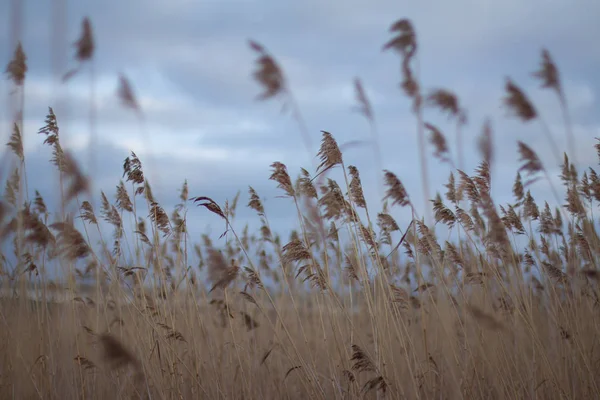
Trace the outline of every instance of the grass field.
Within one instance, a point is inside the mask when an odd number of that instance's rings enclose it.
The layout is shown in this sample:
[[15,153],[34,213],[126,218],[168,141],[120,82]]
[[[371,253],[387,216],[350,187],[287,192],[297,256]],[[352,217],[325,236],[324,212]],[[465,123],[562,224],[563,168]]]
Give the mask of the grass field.
[[[561,169],[561,187],[552,187],[553,199],[534,199],[529,189],[543,180],[552,186],[548,168],[525,142],[516,143],[522,165],[515,175],[511,204],[497,204],[491,193],[492,129],[486,124],[480,138],[480,164],[474,172],[457,169],[442,130],[424,120],[423,111],[431,108],[449,116],[460,132],[466,113],[451,90],[426,90],[416,78],[417,39],[410,19],[394,22],[384,49],[397,55],[401,73],[401,93],[411,101],[422,164],[413,167],[421,176],[426,204],[414,204],[401,181],[401,173],[381,171],[383,197],[379,205],[367,204],[358,169],[347,162],[333,134],[322,131],[318,165],[291,172],[283,163],[273,159],[271,179],[299,217],[284,238],[274,233],[260,195],[251,187],[246,195],[221,205],[183,184],[177,208],[165,210],[154,197],[144,163],[133,153],[125,160],[115,199],[95,190],[70,152],[61,146],[60,117],[50,108],[38,134],[25,133],[52,149],[51,166],[59,173],[60,208],[47,209],[43,194],[28,186],[28,171],[23,146],[23,88],[27,78],[27,56],[19,46],[5,68],[14,88],[14,123],[3,165],[3,194],[0,206],[0,238],[3,252],[0,264],[0,399],[91,399],[128,398],[161,399],[343,399],[364,398],[423,399],[600,399],[600,338],[598,262],[600,245],[593,212],[600,200],[600,179],[593,168],[579,169],[568,159],[575,146],[567,101],[551,54],[544,50],[535,77],[563,107],[567,149],[558,149],[549,130],[545,139]],[[259,43],[248,43],[257,56],[254,77],[264,102],[279,99],[287,104],[310,153],[310,136],[277,58]],[[197,207],[220,218],[227,230],[226,241],[188,235],[187,212]],[[512,117],[526,122],[542,119],[527,96],[512,80],[506,80],[503,104]],[[449,166],[449,183],[431,195],[426,158],[435,157]],[[94,58],[93,30],[85,20],[75,55],[82,64]],[[237,207],[254,209],[262,228],[251,233],[233,223]],[[143,119],[143,112],[129,83],[123,75],[118,95],[124,106]],[[373,129],[377,126],[372,107],[359,79],[355,83],[357,105]],[[393,217],[400,211],[411,213],[413,221],[402,227]],[[589,143],[590,150],[600,152],[600,143]],[[341,178],[335,181],[328,172],[335,170]],[[99,209],[93,209],[92,196],[98,200]],[[565,205],[553,209],[547,203]]]

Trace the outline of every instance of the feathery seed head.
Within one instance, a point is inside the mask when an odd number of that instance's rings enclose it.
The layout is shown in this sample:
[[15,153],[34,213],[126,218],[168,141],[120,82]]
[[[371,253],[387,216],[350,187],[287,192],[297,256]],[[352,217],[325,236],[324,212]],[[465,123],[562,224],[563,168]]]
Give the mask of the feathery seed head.
[[21,42],[19,42],[15,50],[13,58],[8,64],[6,68],[6,72],[13,81],[15,85],[19,86],[23,85],[26,73],[28,69],[26,61],[28,60],[23,49]]
[[537,117],[537,113],[533,105],[522,90],[517,86],[508,77],[505,84],[506,96],[504,102],[508,109],[512,111],[518,118],[525,122],[529,121]]

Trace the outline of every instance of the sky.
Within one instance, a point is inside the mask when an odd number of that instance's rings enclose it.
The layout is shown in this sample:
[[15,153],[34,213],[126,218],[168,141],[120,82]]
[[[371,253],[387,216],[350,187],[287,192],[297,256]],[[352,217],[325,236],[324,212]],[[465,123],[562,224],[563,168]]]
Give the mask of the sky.
[[[255,212],[246,208],[249,185],[262,196],[272,228],[285,236],[298,225],[292,204],[269,178],[273,161],[283,162],[294,179],[303,167],[313,172],[322,130],[331,132],[344,151],[344,162],[359,169],[373,215],[380,207],[379,167],[392,171],[400,178],[421,213],[423,200],[417,146],[416,121],[409,101],[400,90],[400,58],[381,48],[391,37],[389,27],[400,18],[410,18],[416,30],[421,83],[424,89],[444,88],[454,91],[469,114],[464,134],[465,171],[471,174],[481,159],[475,141],[489,117],[494,135],[493,196],[502,204],[512,201],[511,188],[518,168],[517,139],[534,148],[555,176],[558,170],[540,123],[510,120],[502,103],[505,78],[510,77],[531,97],[561,148],[566,148],[564,123],[557,98],[530,75],[539,67],[542,48],[547,48],[559,67],[573,123],[579,169],[597,165],[594,137],[600,137],[600,46],[600,2],[593,0],[518,0],[392,1],[315,1],[293,2],[240,0],[236,1],[140,0],[94,2],[57,0],[44,2],[0,1],[0,54],[3,67],[12,59],[14,38],[19,36],[28,58],[25,97],[24,130],[29,187],[38,189],[49,203],[57,200],[56,179],[48,162],[51,153],[38,133],[50,105],[58,117],[64,147],[74,152],[83,169],[93,177],[95,191],[102,189],[111,197],[122,176],[122,161],[134,150],[142,160],[156,196],[169,213],[178,201],[178,190],[187,178],[191,196],[209,196],[222,205],[242,191],[236,225],[259,226]],[[251,38],[264,46],[281,65],[305,122],[314,148],[307,154],[296,122],[278,101],[256,101],[262,89],[252,78],[256,57],[247,44]],[[83,17],[91,19],[96,45],[93,67],[86,65],[77,76],[64,84],[59,77],[76,65],[73,44],[80,34]],[[373,105],[382,157],[377,162],[369,145],[352,146],[343,144],[371,141],[370,125],[356,110],[353,79],[360,78]],[[144,114],[144,125],[116,97],[119,73],[129,78]],[[223,225],[219,218],[202,210],[194,210],[189,217],[190,234],[221,233]],[[12,84],[5,76],[0,81],[0,130],[4,144],[8,141],[11,124],[10,108]],[[432,158],[433,148],[427,145],[431,195],[442,193],[451,169]],[[446,135],[455,157],[455,126],[437,111],[426,110],[424,120],[436,124]],[[554,203],[547,183],[541,182],[531,189],[536,198]],[[409,225],[407,210],[392,210],[402,226]],[[90,143],[97,165],[89,171]],[[95,111],[95,127],[90,126],[91,109]]]

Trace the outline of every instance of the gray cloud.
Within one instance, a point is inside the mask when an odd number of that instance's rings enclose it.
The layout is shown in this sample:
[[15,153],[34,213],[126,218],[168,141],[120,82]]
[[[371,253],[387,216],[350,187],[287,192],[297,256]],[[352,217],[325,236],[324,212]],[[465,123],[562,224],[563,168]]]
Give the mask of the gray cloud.
[[[131,149],[139,153],[151,170],[160,170],[155,192],[173,206],[176,202],[176,190],[187,177],[194,194],[206,194],[222,202],[242,189],[243,199],[250,184],[266,197],[281,230],[296,225],[285,202],[277,198],[276,183],[267,181],[271,161],[285,161],[293,177],[314,158],[307,156],[296,124],[289,114],[280,114],[280,103],[254,101],[260,89],[251,77],[255,57],[246,44],[250,37],[264,44],[281,63],[307,123],[316,155],[321,130],[331,131],[340,144],[371,139],[366,121],[351,110],[354,104],[352,78],[360,76],[374,104],[383,152],[383,166],[399,174],[417,205],[422,204],[414,117],[410,113],[410,105],[399,89],[399,58],[380,49],[389,37],[388,28],[393,21],[404,16],[412,19],[418,34],[420,75],[426,88],[445,87],[456,91],[469,111],[470,123],[464,134],[467,172],[472,172],[480,159],[474,143],[487,116],[492,119],[496,152],[494,191],[500,201],[507,201],[518,164],[516,139],[532,144],[546,163],[554,162],[539,124],[506,120],[501,104],[505,76],[511,76],[535,101],[561,146],[565,144],[560,108],[550,92],[542,92],[529,74],[538,67],[541,47],[548,47],[560,65],[578,140],[578,157],[583,166],[595,164],[595,153],[590,149],[600,124],[597,112],[600,84],[595,71],[600,62],[600,53],[594,51],[600,29],[594,17],[600,13],[598,2],[582,0],[576,9],[567,2],[482,2],[463,0],[456,2],[424,2],[401,6],[391,1],[331,3],[312,1],[295,4],[250,1],[188,2],[152,1],[106,2],[100,5],[74,4],[68,14],[63,43],[49,43],[57,34],[53,28],[49,5],[26,4],[23,41],[30,65],[26,91],[26,143],[42,142],[33,134],[42,124],[48,105],[55,105],[58,117],[64,121],[64,136],[86,166],[89,102],[89,78],[87,69],[67,84],[56,84],[52,79],[52,51],[71,57],[83,15],[91,16],[98,44],[95,64],[98,147],[95,152],[102,167],[96,171],[97,186],[110,190],[119,182],[121,163]],[[372,204],[378,204],[377,169],[369,146],[347,148],[346,163],[358,166]],[[142,131],[133,114],[121,108],[114,94],[120,71],[128,74],[145,111],[146,124]],[[443,189],[450,169],[430,159],[431,194]],[[427,111],[426,119],[441,126],[454,152],[454,127],[436,112]],[[3,130],[8,126],[7,96],[1,102]],[[4,39],[0,51],[7,61],[12,51]],[[10,22],[4,19],[0,36],[9,38]],[[35,160],[43,155],[33,146],[28,159]],[[45,184],[44,178],[33,176],[32,186]],[[0,15],[10,15],[6,1],[0,7]],[[74,61],[64,59],[56,65],[73,66]],[[147,154],[147,136],[151,137],[152,154]],[[8,93],[10,85],[3,83],[2,94]],[[251,211],[243,216],[252,219]]]

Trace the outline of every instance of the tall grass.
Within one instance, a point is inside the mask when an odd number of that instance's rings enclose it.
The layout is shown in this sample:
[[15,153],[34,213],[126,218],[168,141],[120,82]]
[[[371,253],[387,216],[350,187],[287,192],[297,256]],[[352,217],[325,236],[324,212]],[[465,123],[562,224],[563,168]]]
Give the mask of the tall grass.
[[[528,187],[551,177],[533,148],[524,142],[516,143],[522,165],[516,173],[511,204],[497,204],[491,194],[493,154],[491,125],[486,122],[480,139],[481,161],[475,172],[465,171],[462,132],[467,116],[457,96],[448,89],[424,90],[415,66],[418,58],[417,38],[410,20],[403,19],[391,25],[392,38],[383,47],[400,55],[401,89],[411,101],[415,122],[425,205],[414,204],[399,175],[386,169],[380,175],[381,205],[367,204],[359,170],[343,155],[333,133],[322,131],[317,165],[291,173],[282,161],[273,161],[271,177],[298,220],[285,240],[273,231],[260,195],[250,186],[246,206],[254,211],[262,227],[254,234],[235,223],[240,197],[221,204],[183,183],[178,206],[167,211],[154,196],[143,162],[133,151],[125,160],[115,199],[91,190],[91,183],[60,139],[60,119],[50,107],[37,137],[22,129],[27,60],[21,45],[5,68],[17,95],[14,125],[3,165],[10,165],[0,206],[0,238],[3,252],[0,267],[0,397],[5,398],[362,398],[450,399],[529,398],[599,398],[600,346],[598,268],[600,245],[592,212],[600,198],[600,180],[594,168],[579,172],[569,158],[575,148],[567,102],[556,66],[546,49],[535,78],[556,94],[565,116],[569,153],[561,151],[528,96],[509,78],[503,104],[520,120],[540,122],[561,168],[562,187],[552,187],[555,202],[566,205],[552,210],[545,199],[534,199]],[[313,144],[282,67],[261,43],[249,42],[257,57],[254,77],[262,89],[260,100],[279,99],[291,110],[310,156]],[[51,163],[59,173],[60,210],[49,210],[41,193],[28,191],[23,135],[51,147]],[[187,214],[192,206],[222,218],[229,241],[214,243],[209,236],[193,237],[189,235]],[[424,119],[425,108],[448,114],[456,124],[458,156],[454,161],[443,131]],[[451,173],[442,193],[429,194],[428,142]],[[371,128],[375,156],[380,155],[376,117],[360,80],[355,81],[357,103]],[[93,62],[94,46],[92,25],[86,18],[77,47],[77,62]],[[144,121],[143,112],[127,79],[121,76],[119,98]],[[407,226],[401,226],[394,217],[404,209],[413,217]],[[94,132],[92,73],[90,129]],[[92,195],[98,196],[100,208],[94,209]],[[330,177],[333,169],[339,171],[339,182]],[[66,79],[83,69],[71,70]]]

